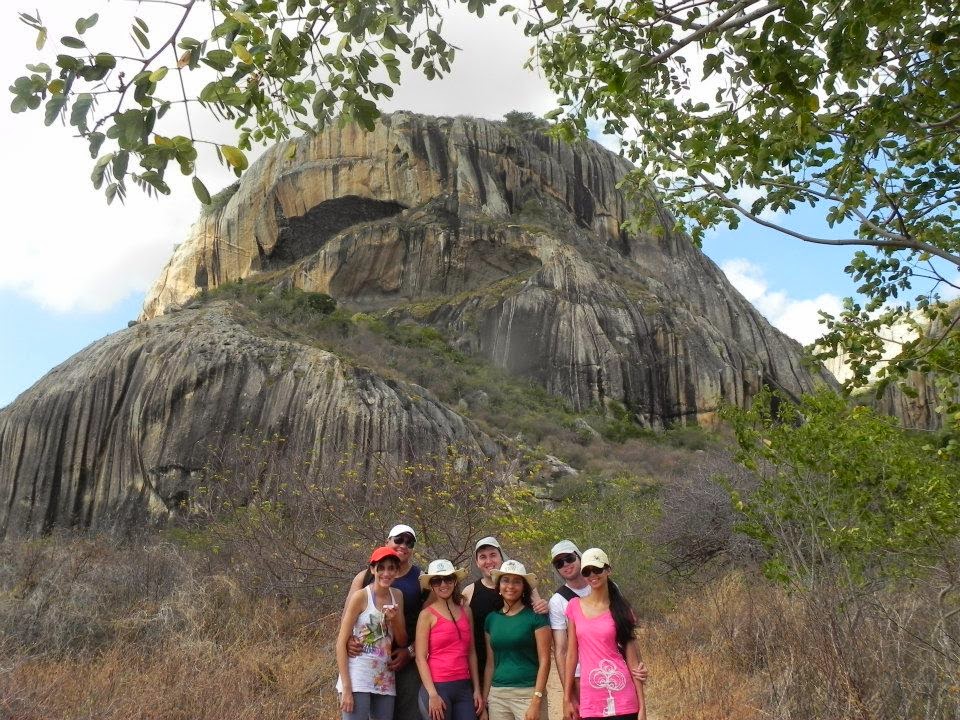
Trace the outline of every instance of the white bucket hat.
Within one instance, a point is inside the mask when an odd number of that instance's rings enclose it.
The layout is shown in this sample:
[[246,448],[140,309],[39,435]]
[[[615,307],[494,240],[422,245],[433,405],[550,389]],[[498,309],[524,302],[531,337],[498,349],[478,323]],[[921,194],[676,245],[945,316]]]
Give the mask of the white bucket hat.
[[430,580],[435,577],[445,577],[453,575],[458,580],[462,580],[467,574],[466,569],[456,569],[450,560],[444,559],[438,559],[430,562],[426,573],[422,573],[419,578],[421,588],[425,590],[429,588]]
[[502,563],[500,568],[491,572],[491,578],[495,585],[499,583],[499,580],[502,575],[517,575],[525,578],[532,588],[537,582],[537,576],[533,573],[527,573],[524,565],[518,561],[514,560],[507,560]]

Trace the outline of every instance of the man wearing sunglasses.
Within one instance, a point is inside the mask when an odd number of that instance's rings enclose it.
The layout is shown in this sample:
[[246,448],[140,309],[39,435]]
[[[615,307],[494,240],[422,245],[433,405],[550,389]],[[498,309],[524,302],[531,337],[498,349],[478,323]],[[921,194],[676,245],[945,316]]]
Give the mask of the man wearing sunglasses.
[[[574,597],[584,597],[590,594],[591,589],[586,578],[581,574],[581,552],[571,540],[561,540],[551,548],[552,566],[564,582],[551,597],[549,601],[549,614],[554,644],[554,655],[561,683],[563,686],[568,639],[566,613],[567,606]],[[641,661],[631,672],[641,682],[646,682],[648,671]],[[575,673],[575,682],[579,681],[579,664]]]
[[[416,626],[425,593],[421,591],[419,579],[421,568],[413,563],[413,549],[416,544],[416,533],[410,525],[398,524],[390,530],[385,546],[394,550],[399,558],[400,566],[392,585],[403,594],[404,618],[410,645],[393,649],[391,661],[388,665],[396,674],[396,699],[394,707],[394,720],[420,720],[418,701],[420,686],[419,674],[415,664],[413,639],[416,635]],[[348,599],[354,591],[366,586],[374,579],[367,568],[356,575],[347,594]],[[348,640],[348,654],[353,657],[358,656],[363,649],[356,637]]]
[[[561,682],[563,685],[567,642],[567,630],[566,609],[569,602],[575,597],[584,597],[590,593],[590,586],[581,574],[581,552],[571,540],[562,540],[553,546],[551,553],[553,568],[564,582],[549,599],[549,615],[554,644],[554,654]],[[579,677],[579,667],[575,676]]]

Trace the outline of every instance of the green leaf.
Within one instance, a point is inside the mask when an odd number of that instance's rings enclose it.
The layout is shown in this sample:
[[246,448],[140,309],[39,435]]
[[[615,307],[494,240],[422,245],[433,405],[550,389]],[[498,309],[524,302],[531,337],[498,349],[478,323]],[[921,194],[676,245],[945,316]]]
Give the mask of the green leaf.
[[103,52],[94,56],[94,64],[100,67],[111,69],[116,68],[116,60],[115,56],[109,53]]
[[113,153],[108,153],[98,158],[91,173],[91,180],[95,189],[99,189],[103,182],[106,169],[113,157]]
[[105,134],[98,132],[93,132],[87,136],[89,143],[89,151],[92,158],[96,158],[103,143],[105,138]]
[[93,102],[93,95],[89,93],[82,93],[77,95],[72,108],[70,120],[71,125],[77,127],[82,131],[87,130],[87,124],[86,119]]
[[127,171],[129,160],[129,151],[120,151],[115,154],[112,161],[112,171],[115,179],[119,181],[123,178]]
[[133,34],[140,45],[144,49],[149,49],[150,47],[149,39],[143,30],[140,27],[134,26],[131,28]]
[[221,145],[220,150],[227,163],[236,170],[242,172],[248,167],[248,161],[245,155],[239,148],[228,145]]
[[216,69],[223,71],[232,64],[234,57],[233,53],[229,51],[220,49],[216,49],[209,52],[204,58],[205,62]]
[[50,126],[57,119],[67,102],[67,97],[64,95],[53,95],[47,102],[45,108],[45,117],[44,121],[45,125]]
[[168,67],[165,66],[164,65],[150,73],[149,78],[150,82],[158,83],[167,75],[168,71]]
[[195,194],[202,204],[207,205],[211,204],[211,197],[207,189],[201,180],[195,175],[192,180],[192,184]]
[[61,44],[67,47],[74,49],[82,49],[86,47],[86,44],[81,39],[71,36],[63,36],[61,39]]
[[97,24],[99,17],[97,13],[95,13],[87,18],[81,18],[77,20],[75,26],[78,33],[82,35],[87,30],[93,27]]

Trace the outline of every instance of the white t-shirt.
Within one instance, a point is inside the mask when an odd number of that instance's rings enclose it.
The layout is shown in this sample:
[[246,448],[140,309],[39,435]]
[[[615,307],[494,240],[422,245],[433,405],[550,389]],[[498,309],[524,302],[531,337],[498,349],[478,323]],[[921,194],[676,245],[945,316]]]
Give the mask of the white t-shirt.
[[[550,625],[553,630],[565,630],[567,627],[566,609],[569,603],[567,599],[559,593],[554,593],[549,601],[549,615]],[[569,587],[576,595],[582,598],[590,594],[591,590],[591,586],[587,585],[580,589]]]
[[[569,600],[559,593],[554,593],[549,600],[549,613],[550,625],[552,630],[567,630],[567,625],[566,610],[569,603]],[[587,585],[584,588],[578,589],[567,586],[578,596],[582,598],[590,594],[591,590],[591,586]],[[575,677],[580,677],[580,667],[578,663],[575,673]],[[564,669],[560,668],[557,670],[562,674]]]

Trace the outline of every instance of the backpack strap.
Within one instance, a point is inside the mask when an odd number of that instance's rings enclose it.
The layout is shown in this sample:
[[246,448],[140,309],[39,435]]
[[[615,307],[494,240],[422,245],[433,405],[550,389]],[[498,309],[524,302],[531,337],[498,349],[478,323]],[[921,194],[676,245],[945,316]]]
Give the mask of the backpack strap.
[[565,584],[557,588],[556,592],[568,601],[572,600],[578,596],[576,592]]

